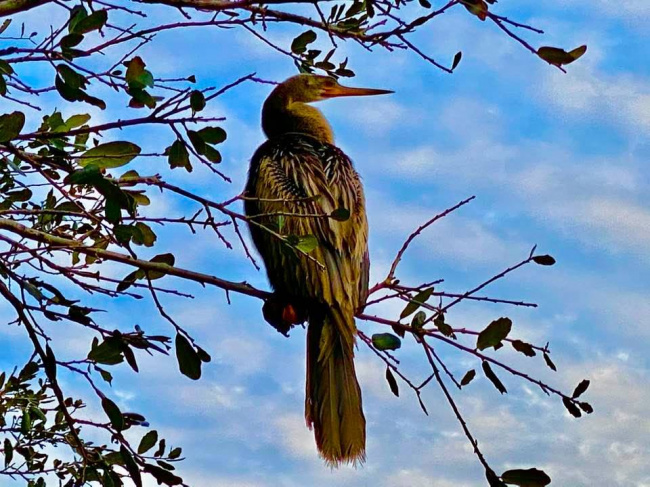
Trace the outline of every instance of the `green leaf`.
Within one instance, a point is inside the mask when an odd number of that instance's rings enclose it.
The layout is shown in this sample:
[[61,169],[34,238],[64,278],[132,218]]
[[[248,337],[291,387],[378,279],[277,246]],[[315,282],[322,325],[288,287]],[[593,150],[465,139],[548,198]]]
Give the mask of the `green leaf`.
[[152,448],[157,443],[158,439],[158,434],[156,430],[151,430],[143,437],[138,447],[137,451],[140,455],[145,453]]
[[552,482],[550,478],[544,471],[534,468],[529,469],[517,469],[506,471],[501,475],[501,479],[507,484],[516,485],[522,487],[544,487]]
[[445,336],[450,337],[456,339],[455,335],[451,326],[445,322],[445,316],[442,312],[436,316],[433,322],[439,331]]
[[417,330],[422,328],[424,323],[426,319],[426,314],[422,311],[418,311],[414,316],[411,322],[411,327]]
[[389,367],[387,367],[385,376],[390,388],[391,392],[397,397],[399,397],[399,390],[397,382],[392,372]]
[[84,36],[80,34],[68,34],[61,39],[60,44],[63,50],[69,49],[78,45],[84,40]]
[[303,236],[298,236],[298,240],[294,247],[303,252],[308,253],[317,248],[319,244],[317,238],[312,235],[301,235]]
[[538,56],[550,64],[558,66],[569,64],[576,60],[586,53],[587,48],[586,44],[579,47],[568,52],[560,48],[544,46],[539,48],[537,51]]
[[8,28],[12,21],[12,19],[5,19],[3,23],[0,26],[0,34],[1,34]]
[[464,387],[468,385],[474,379],[476,375],[476,370],[472,369],[465,374],[461,380],[460,385]]
[[519,340],[513,340],[511,343],[513,348],[519,352],[529,357],[532,357],[536,355],[536,353],[532,345],[526,342]]
[[492,370],[488,362],[484,360],[482,363],[482,367],[484,372],[486,376],[493,384],[501,394],[508,392],[505,387]]
[[141,57],[135,56],[134,58],[127,62],[127,70],[125,76],[127,83],[131,89],[143,89],[146,87],[154,87],[154,79],[152,73],[145,69],[145,64]]
[[314,31],[310,30],[303,33],[298,36],[292,41],[291,48],[292,52],[296,54],[300,54],[305,52],[307,45],[314,42],[317,38],[317,35]]
[[187,338],[180,334],[176,334],[175,344],[176,354],[179,366],[180,372],[186,376],[193,380],[198,380],[201,376],[201,360],[193,346],[190,343]]
[[221,162],[222,161],[222,157],[219,151],[214,148],[211,146],[206,144],[205,146],[203,155],[211,162],[217,164]]
[[89,15],[83,5],[76,5],[70,10],[69,15],[68,31],[73,32],[79,22],[84,19]]
[[336,209],[331,212],[329,216],[333,219],[337,221],[342,221],[340,222],[347,221],[350,217],[350,212],[348,209],[344,208],[341,207]]
[[79,164],[83,167],[93,165],[99,168],[113,168],[120,167],[127,164],[137,156],[141,151],[140,147],[132,143],[123,141],[115,141],[106,143],[90,149],[83,154],[79,160]]
[[429,299],[435,288],[431,287],[424,290],[420,292],[409,302],[400,315],[400,320],[408,316],[414,312],[423,304]]
[[585,379],[580,382],[576,387],[572,395],[572,398],[576,399],[577,398],[583,394],[588,388],[590,384],[590,381]]
[[[173,266],[175,262],[175,258],[173,254],[169,253],[155,255],[150,261],[151,262],[165,264],[169,266]],[[146,274],[150,278],[148,279],[155,280],[163,277],[167,274],[163,271],[147,271]]]
[[103,380],[107,382],[108,384],[112,386],[112,383],[113,377],[111,373],[107,371],[96,366],[95,365],[95,370],[99,372]]
[[143,245],[146,247],[152,247],[157,239],[156,234],[152,231],[150,227],[144,223],[138,221],[135,225],[140,232],[142,236],[141,241],[137,242],[133,241],[138,245]]
[[9,75],[14,73],[14,71],[10,64],[6,61],[2,59],[0,59],[0,73],[3,74],[9,74]]
[[24,409],[21,419],[20,430],[23,435],[27,435],[31,429],[32,427],[32,423],[30,414],[28,409],[26,409],[25,411]]
[[5,96],[7,92],[7,87],[6,82],[3,76],[0,73],[0,96]]
[[207,143],[212,144],[218,144],[224,142],[227,138],[227,134],[225,130],[219,127],[206,127],[198,131],[198,133],[203,140]]
[[556,261],[552,256],[548,255],[542,255],[540,256],[535,256],[531,259],[536,263],[540,265],[549,266],[555,265]]
[[124,419],[120,410],[116,404],[113,401],[106,397],[103,397],[101,403],[102,407],[104,411],[108,417],[114,429],[118,431],[122,431],[125,425],[124,423]]
[[170,459],[176,459],[180,457],[182,453],[182,448],[178,447],[176,447],[169,452],[168,457]]
[[72,28],[71,33],[78,34],[83,34],[97,30],[102,28],[106,24],[108,15],[106,10],[97,10],[86,17],[82,19],[75,23],[74,27]]
[[388,333],[383,333],[379,334],[373,334],[372,339],[372,343],[375,348],[379,350],[398,350],[401,346],[401,340],[396,336],[392,334]]
[[192,172],[192,167],[189,158],[189,154],[185,144],[182,140],[178,139],[170,146],[168,153],[168,163],[172,169],[179,167],[185,168],[188,172]]
[[123,361],[121,340],[114,337],[109,337],[100,344],[93,346],[87,357],[89,360],[106,365],[114,365]]
[[205,97],[201,91],[195,90],[190,93],[190,105],[193,113],[199,112],[203,110],[206,106],[206,102]]
[[509,318],[503,317],[493,321],[478,335],[476,348],[481,351],[493,346],[495,350],[502,346],[502,342],[507,336],[511,330],[512,322]]
[[22,112],[14,111],[14,112],[0,116],[0,143],[10,142],[18,136],[23,128],[25,123],[25,116]]
[[73,69],[66,64],[62,63],[56,66],[57,72],[65,83],[66,86],[71,89],[74,90],[85,88],[88,82],[86,77],[78,73]]

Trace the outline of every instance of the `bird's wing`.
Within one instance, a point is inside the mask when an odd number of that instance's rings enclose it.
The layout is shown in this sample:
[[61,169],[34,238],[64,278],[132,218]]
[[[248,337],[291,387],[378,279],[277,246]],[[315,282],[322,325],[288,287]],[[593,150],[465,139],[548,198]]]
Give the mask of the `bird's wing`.
[[[362,187],[359,178],[347,156],[334,147],[304,138],[293,138],[280,143],[266,142],[253,157],[246,193],[250,199],[246,201],[246,212],[254,221],[250,226],[253,239],[265,263],[272,286],[278,291],[290,295],[315,299],[331,305],[336,304],[357,309],[367,286],[367,225]],[[298,246],[308,249],[313,239],[317,246],[308,252],[308,257],[292,248],[286,243],[298,238]],[[340,219],[345,212],[341,209],[349,211],[350,217],[342,222],[329,216],[334,212]],[[261,225],[273,231],[276,235],[264,230]]]

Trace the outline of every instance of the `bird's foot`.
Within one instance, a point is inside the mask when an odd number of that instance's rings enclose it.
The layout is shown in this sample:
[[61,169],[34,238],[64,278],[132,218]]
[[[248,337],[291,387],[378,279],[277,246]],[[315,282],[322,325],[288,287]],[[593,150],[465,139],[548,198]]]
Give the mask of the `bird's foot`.
[[293,326],[305,322],[307,317],[306,309],[298,304],[291,302],[286,298],[275,295],[266,300],[262,310],[265,320],[279,332],[285,336],[289,337],[289,332]]

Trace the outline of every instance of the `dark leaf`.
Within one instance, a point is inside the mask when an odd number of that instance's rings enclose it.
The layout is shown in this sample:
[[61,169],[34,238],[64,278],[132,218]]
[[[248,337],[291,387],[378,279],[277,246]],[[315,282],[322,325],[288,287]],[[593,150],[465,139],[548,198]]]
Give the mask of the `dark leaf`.
[[577,398],[585,392],[588,388],[590,384],[590,381],[585,379],[580,382],[576,387],[572,395],[572,398],[576,399]]
[[578,402],[578,406],[586,413],[589,414],[593,413],[593,408],[589,403],[585,402]]
[[122,457],[124,466],[130,475],[131,479],[136,486],[137,487],[142,487],[142,480],[140,470],[136,462],[131,454],[125,446],[121,444],[120,449],[120,453]]
[[168,155],[168,161],[171,168],[181,167],[185,168],[188,172],[192,172],[192,167],[190,163],[189,156],[185,143],[181,140],[177,139],[170,147]]
[[498,378],[491,368],[488,362],[484,360],[482,363],[482,367],[484,372],[486,376],[493,384],[501,394],[508,392],[502,383]]
[[329,216],[333,219],[337,221],[342,221],[340,222],[347,221],[350,217],[350,212],[348,209],[344,208],[337,208],[331,212]]
[[11,463],[13,459],[13,446],[9,438],[5,438],[4,441],[4,445],[5,467],[8,467]]
[[548,46],[540,47],[537,51],[538,56],[550,64],[560,66],[569,64],[581,57],[587,50],[587,45],[583,45],[568,52],[562,49]]
[[176,334],[175,344],[176,354],[179,366],[180,372],[186,376],[193,380],[198,380],[201,376],[201,360],[198,354],[186,337],[180,334]]
[[379,350],[398,350],[401,346],[401,340],[396,336],[389,333],[383,333],[379,334],[372,334],[372,343],[375,348]]
[[120,410],[116,404],[107,397],[103,397],[101,402],[102,406],[110,421],[114,429],[121,432],[124,428],[124,419]]
[[563,396],[562,401],[565,407],[571,415],[577,418],[581,417],[581,415],[582,415],[580,410],[576,404],[569,399]]
[[554,371],[557,371],[557,369],[555,365],[552,361],[549,355],[545,352],[544,351],[543,356],[545,361],[548,367]]
[[146,464],[142,467],[144,471],[150,474],[157,480],[159,484],[164,484],[170,486],[178,485],[182,484],[183,480],[179,477],[166,470],[154,465]]
[[456,339],[455,335],[451,326],[445,322],[445,316],[442,312],[435,317],[433,322],[439,331],[445,336],[450,337]]
[[392,393],[397,397],[399,397],[399,390],[397,382],[392,372],[389,367],[387,367],[385,376],[390,388]]
[[187,135],[192,145],[198,154],[202,155],[205,153],[207,145],[203,138],[200,136],[198,132],[192,130],[188,130]]
[[490,347],[494,347],[496,349],[501,346],[501,342],[505,339],[511,330],[512,322],[508,317],[502,317],[493,321],[478,335],[476,348],[479,350],[484,350]]
[[456,53],[453,59],[451,70],[455,70],[459,63],[460,63],[462,56],[462,52],[460,51]]
[[190,105],[193,113],[199,112],[203,110],[206,106],[206,102],[205,97],[201,91],[195,90],[190,93]]
[[292,52],[298,54],[302,54],[306,49],[307,45],[314,42],[317,38],[317,35],[314,31],[310,30],[303,33],[298,36],[292,41],[291,48]]
[[464,387],[465,386],[466,386],[473,380],[476,375],[476,370],[472,369],[465,374],[461,380],[460,385]]
[[203,155],[207,158],[210,162],[218,164],[222,161],[222,157],[219,151],[211,146],[206,144],[205,146]]
[[10,142],[19,135],[25,123],[25,116],[22,112],[14,111],[14,112],[0,116],[0,143]]
[[505,485],[492,469],[488,467],[486,467],[486,478],[490,487],[506,487]]
[[138,447],[138,454],[143,454],[155,446],[158,440],[158,434],[156,430],[150,430],[142,439]]
[[431,287],[424,290],[420,292],[412,299],[410,301],[401,313],[400,316],[400,320],[408,316],[414,312],[424,303],[429,299],[435,288]]
[[539,256],[535,256],[531,259],[536,263],[540,265],[549,266],[555,265],[556,261],[552,256],[548,255],[541,255]]
[[53,383],[56,379],[56,375],[57,369],[56,360],[53,352],[48,343],[46,346],[46,352],[44,360],[44,366],[48,379]]
[[217,127],[206,127],[198,131],[198,133],[205,142],[211,144],[218,144],[223,142],[227,139],[227,134],[223,128]]
[[501,479],[507,484],[516,485],[522,487],[544,487],[552,482],[550,478],[544,471],[534,468],[529,469],[517,469],[506,471],[501,475]]
[[5,19],[1,25],[0,26],[0,34],[1,34],[8,28],[12,21],[12,19]]
[[513,340],[511,343],[514,349],[523,354],[529,357],[532,357],[536,355],[536,353],[532,345],[526,342],[519,340]]
[[96,30],[100,29],[106,24],[108,15],[106,10],[99,10],[92,13],[91,14],[75,23],[74,27],[71,31],[71,33],[78,34],[84,34]]
[[211,357],[205,350],[198,346],[196,346],[196,350],[199,357],[202,362],[207,363],[211,362]]
[[95,365],[95,370],[97,370],[100,374],[103,380],[107,382],[110,386],[112,383],[113,378],[111,373],[107,371],[96,366]]
[[100,344],[93,347],[89,353],[87,358],[98,363],[109,365],[114,365],[123,361],[121,340],[114,337],[109,337]]

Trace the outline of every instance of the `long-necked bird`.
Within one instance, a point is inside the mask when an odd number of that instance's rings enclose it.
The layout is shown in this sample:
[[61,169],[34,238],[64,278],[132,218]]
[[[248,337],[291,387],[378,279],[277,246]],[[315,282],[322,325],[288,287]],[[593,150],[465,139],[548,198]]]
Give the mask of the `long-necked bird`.
[[[314,430],[318,450],[328,464],[335,467],[343,463],[357,464],[365,460],[365,421],[360,388],[355,374],[354,353],[356,334],[355,311],[363,306],[367,298],[369,265],[368,248],[368,229],[362,183],[350,160],[334,143],[333,132],[324,115],[310,103],[335,97],[373,95],[393,93],[387,90],[343,87],[331,77],[301,74],[290,78],[277,86],[263,104],[262,127],[268,139],[258,149],[252,158],[246,190],[245,208],[253,241],[263,260],[271,286],[286,306],[281,315],[285,321],[296,322],[307,318],[307,359],[305,417],[308,426]],[[308,256],[294,247],[301,241],[312,242],[305,247]]]

